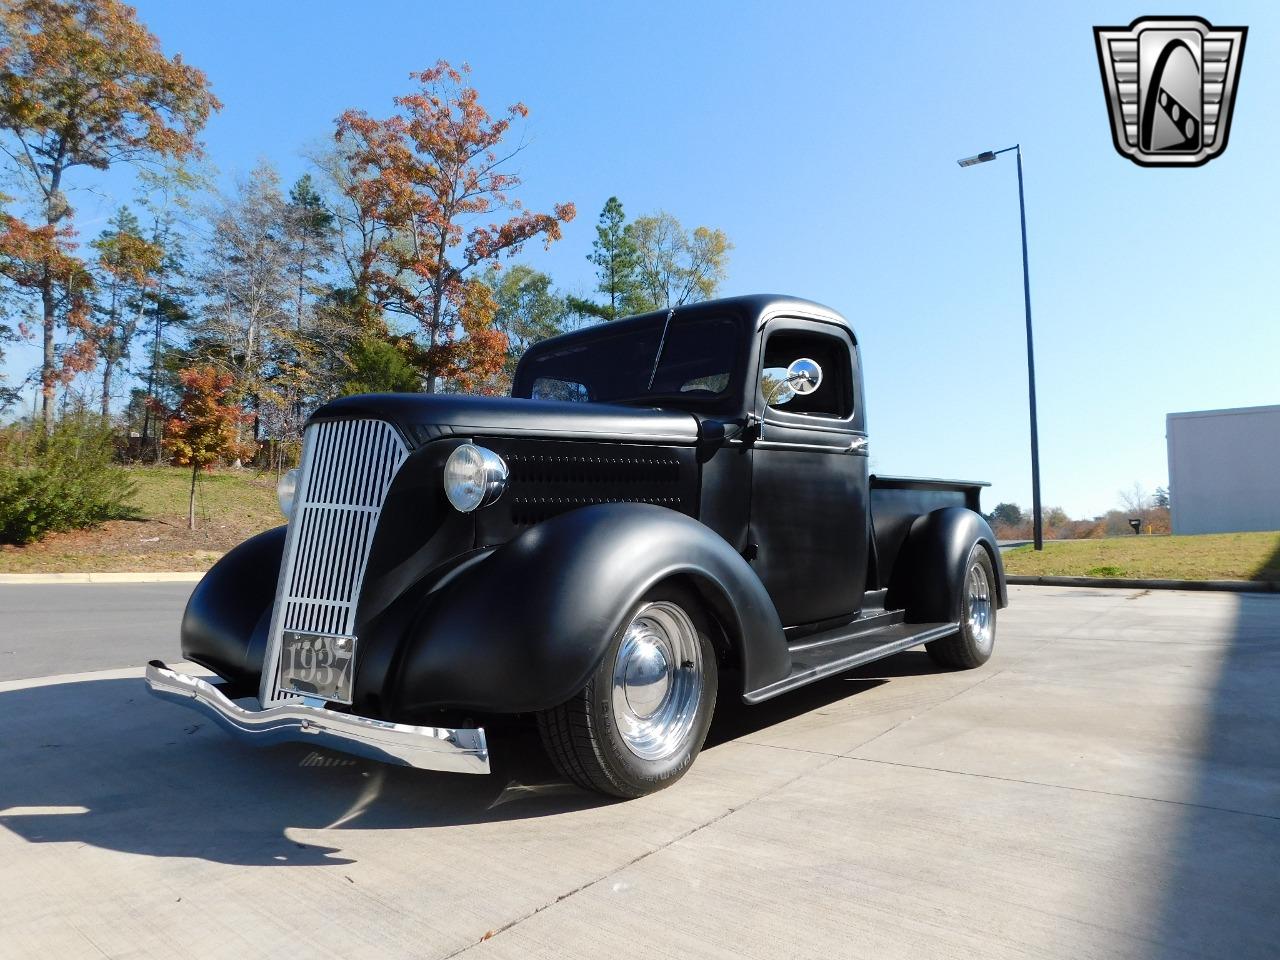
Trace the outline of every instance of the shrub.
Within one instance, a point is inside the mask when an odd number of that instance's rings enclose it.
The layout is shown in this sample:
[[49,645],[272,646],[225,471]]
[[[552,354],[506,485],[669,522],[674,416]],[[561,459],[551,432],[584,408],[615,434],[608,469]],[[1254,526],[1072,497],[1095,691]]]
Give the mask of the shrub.
[[1125,576],[1125,569],[1114,565],[1103,565],[1094,567],[1086,570],[1085,575],[1089,577],[1108,578],[1115,578]]
[[110,429],[93,416],[66,416],[56,426],[53,436],[46,438],[38,431],[16,425],[0,431],[0,543],[25,544],[39,539],[49,532],[89,527],[107,520],[132,516],[134,511],[126,505],[134,487],[123,470],[113,465],[114,443]]

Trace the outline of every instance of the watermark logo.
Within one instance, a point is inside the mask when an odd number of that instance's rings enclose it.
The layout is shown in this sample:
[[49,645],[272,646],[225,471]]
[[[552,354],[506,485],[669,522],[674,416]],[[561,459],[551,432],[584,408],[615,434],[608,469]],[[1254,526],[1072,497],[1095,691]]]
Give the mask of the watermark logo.
[[1143,166],[1199,166],[1222,153],[1227,143],[1247,27],[1215,27],[1199,17],[1143,17],[1124,27],[1094,27],[1094,32],[1115,147],[1120,154]]

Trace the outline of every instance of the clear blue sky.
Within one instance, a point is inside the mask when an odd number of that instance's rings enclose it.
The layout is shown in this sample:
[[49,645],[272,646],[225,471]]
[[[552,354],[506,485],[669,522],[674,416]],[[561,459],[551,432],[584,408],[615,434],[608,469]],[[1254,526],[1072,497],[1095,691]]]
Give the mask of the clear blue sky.
[[[689,225],[721,226],[736,243],[726,293],[781,291],[825,301],[854,320],[864,351],[874,467],[885,472],[991,479],[987,507],[1002,499],[1031,504],[1016,171],[1011,157],[962,171],[956,158],[1021,141],[1025,157],[1045,502],[1082,517],[1117,506],[1117,491],[1139,481],[1149,490],[1167,481],[1163,417],[1169,411],[1280,403],[1280,326],[1277,322],[1280,140],[1280,12],[1272,5],[1201,3],[1189,11],[1218,24],[1250,26],[1229,150],[1206,166],[1192,170],[1141,169],[1114,153],[1090,27],[1185,11],[1123,4],[884,4],[728,3],[491,3],[473,17],[471,4],[286,2],[143,3],[139,14],[167,48],[207,71],[225,107],[206,129],[207,152],[227,183],[267,156],[289,181],[306,168],[300,151],[330,134],[333,117],[350,105],[385,115],[409,74],[443,57],[473,65],[473,81],[491,110],[520,99],[531,109],[518,165],[532,209],[572,199],[580,214],[551,252],[525,256],[569,291],[588,291],[592,269],[585,259],[602,202],[617,193],[632,216],[664,208]],[[87,236],[128,190],[88,173],[78,181],[101,189],[76,199]],[[34,355],[18,349],[11,374]]]

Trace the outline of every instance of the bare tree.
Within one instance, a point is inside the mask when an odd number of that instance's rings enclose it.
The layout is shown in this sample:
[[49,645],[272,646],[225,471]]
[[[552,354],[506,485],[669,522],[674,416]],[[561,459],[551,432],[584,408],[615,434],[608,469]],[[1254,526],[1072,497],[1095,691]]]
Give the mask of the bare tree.
[[295,288],[287,229],[287,211],[276,171],[264,161],[210,215],[211,232],[200,277],[204,304],[193,346],[202,359],[214,362],[234,375],[236,396],[253,411],[254,439],[261,434],[264,414],[278,420],[281,403],[279,367],[282,352],[291,343],[294,321],[293,299]]
[[1118,495],[1123,507],[1136,517],[1144,515],[1152,506],[1151,497],[1146,492],[1141,483],[1135,482],[1130,489],[1120,491]]
[[631,235],[638,256],[640,281],[650,308],[668,308],[712,298],[727,274],[728,253],[733,246],[722,230],[700,226],[689,233],[675,217],[662,210],[655,215],[636,218],[631,227]]
[[341,144],[330,149],[310,153],[310,158],[322,175],[326,190],[323,197],[326,208],[333,217],[335,229],[333,237],[338,259],[346,281],[346,306],[359,325],[370,333],[385,332],[383,313],[386,304],[376,299],[371,267],[379,245],[392,236],[393,230],[378,214],[359,202],[356,179],[351,172],[350,150]]

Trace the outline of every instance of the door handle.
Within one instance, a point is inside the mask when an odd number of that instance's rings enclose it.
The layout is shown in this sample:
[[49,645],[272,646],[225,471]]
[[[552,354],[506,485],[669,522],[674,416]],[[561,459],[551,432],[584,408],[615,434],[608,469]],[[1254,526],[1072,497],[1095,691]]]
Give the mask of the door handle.
[[866,437],[857,437],[852,440],[846,452],[851,453],[856,453],[864,451],[867,447],[870,439]]

